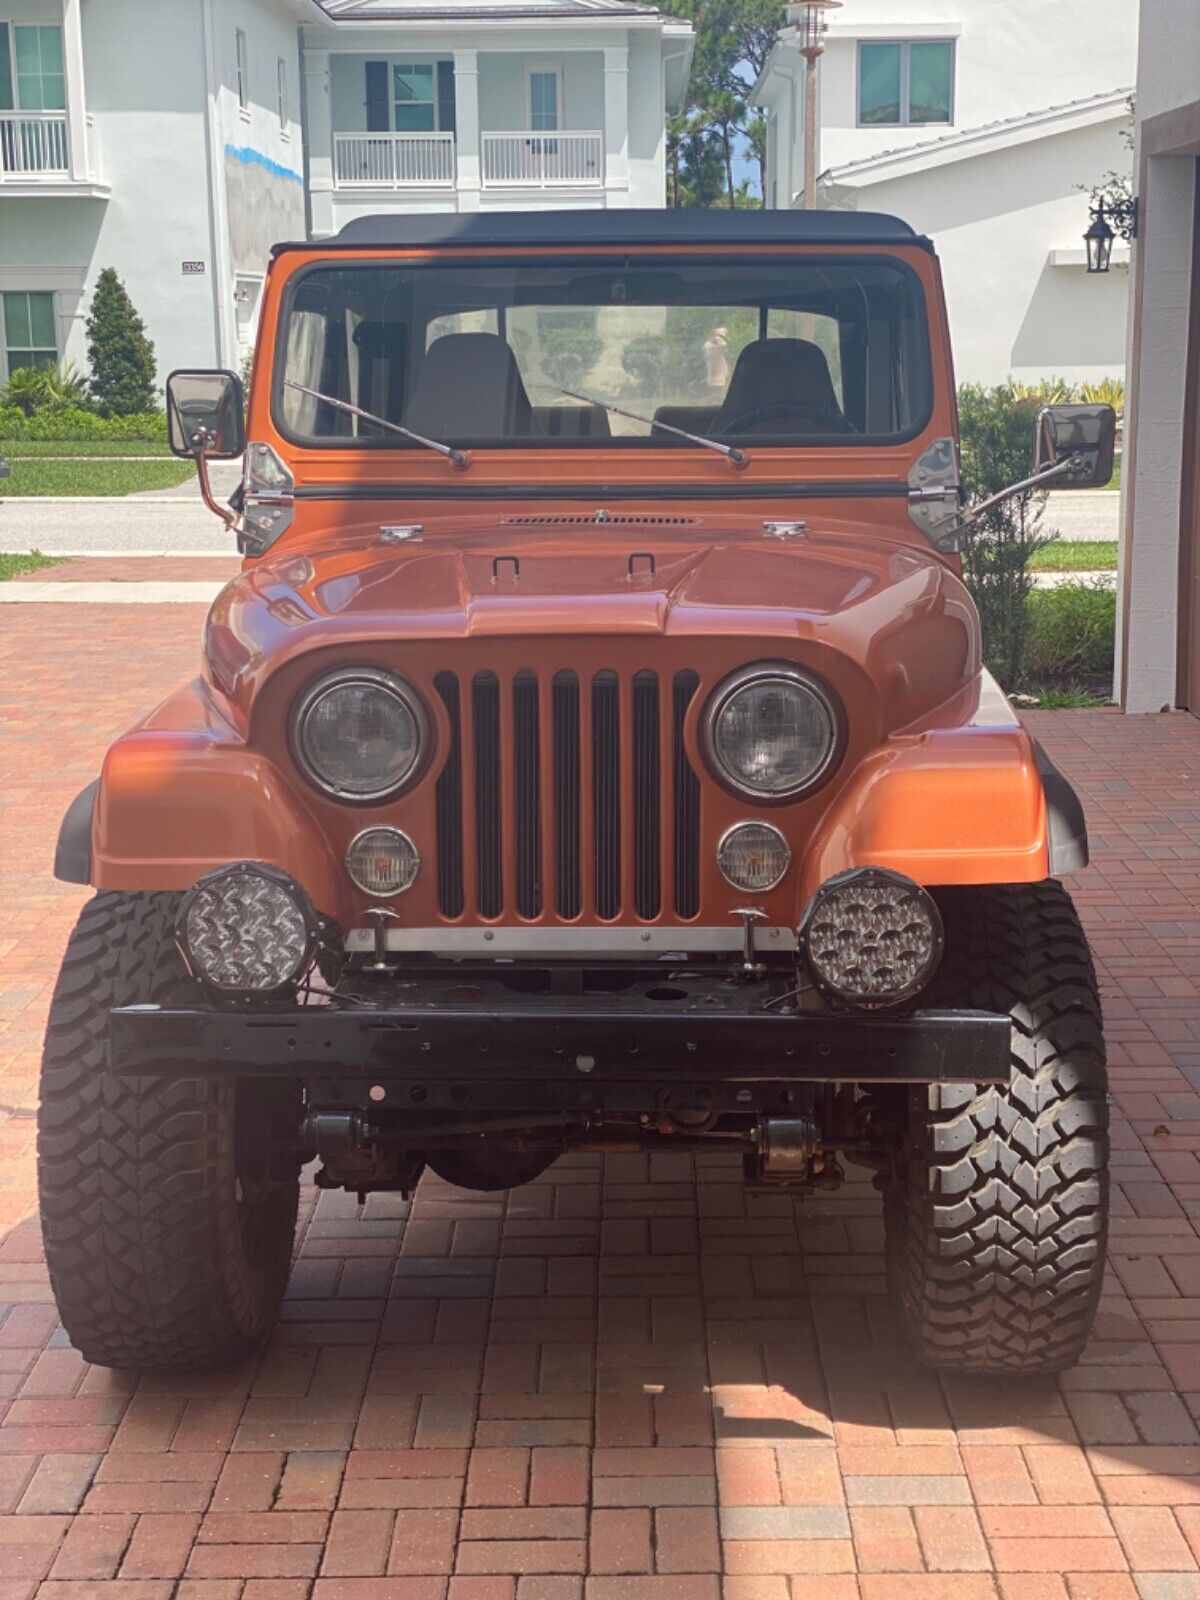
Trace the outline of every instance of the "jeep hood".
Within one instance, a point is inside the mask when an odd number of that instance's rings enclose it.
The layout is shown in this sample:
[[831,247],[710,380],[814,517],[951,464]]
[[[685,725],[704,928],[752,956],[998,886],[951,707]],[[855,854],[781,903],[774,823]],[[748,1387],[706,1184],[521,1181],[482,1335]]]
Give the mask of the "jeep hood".
[[459,531],[411,543],[338,546],[264,558],[231,582],[215,601],[206,628],[206,655],[216,687],[244,707],[268,675],[299,655],[320,651],[313,670],[336,664],[338,655],[370,656],[374,647],[442,640],[566,635],[747,637],[747,650],[803,656],[807,650],[835,650],[873,678],[898,666],[926,677],[938,704],[978,669],[973,610],[961,581],[938,556],[861,527],[821,530],[787,538],[765,536],[762,522],[703,529],[692,539],[673,528],[589,526],[565,538],[551,530],[512,530],[465,523]]

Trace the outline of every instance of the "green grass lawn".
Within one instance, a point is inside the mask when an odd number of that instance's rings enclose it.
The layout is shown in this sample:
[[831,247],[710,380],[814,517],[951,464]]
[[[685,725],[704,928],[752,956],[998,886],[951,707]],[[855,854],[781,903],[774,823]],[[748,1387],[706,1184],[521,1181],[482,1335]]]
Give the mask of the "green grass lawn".
[[1070,541],[1054,540],[1034,554],[1031,563],[1032,571],[1115,571],[1117,566],[1117,541]]
[[64,458],[157,457],[170,457],[169,446],[162,440],[129,440],[55,441],[26,439],[6,440],[0,439],[0,453],[11,461],[21,459]]
[[191,462],[171,461],[141,461],[16,459],[10,462],[11,476],[0,481],[0,497],[35,496],[121,496],[136,492],[177,487],[193,476],[194,468]]
[[36,551],[26,554],[12,554],[0,553],[0,581],[6,581],[27,572],[31,572],[59,565],[63,558],[47,557]]

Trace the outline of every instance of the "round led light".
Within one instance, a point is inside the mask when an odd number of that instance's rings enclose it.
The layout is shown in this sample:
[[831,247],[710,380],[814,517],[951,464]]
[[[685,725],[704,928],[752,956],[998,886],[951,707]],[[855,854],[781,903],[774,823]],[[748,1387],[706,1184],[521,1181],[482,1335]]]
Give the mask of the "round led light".
[[725,879],[737,889],[747,892],[764,892],[775,887],[787,872],[791,859],[791,851],[786,839],[779,829],[767,823],[751,821],[734,825],[722,836],[717,851],[717,864]]
[[352,840],[346,854],[346,866],[350,877],[357,887],[370,896],[385,898],[403,893],[414,883],[420,864],[419,854],[412,840],[402,831],[387,826],[365,829]]
[[294,743],[299,762],[314,784],[338,798],[355,801],[374,801],[394,794],[413,776],[428,746],[427,719],[419,698],[402,679],[374,668],[336,672],[307,689],[294,713]]
[[922,989],[935,972],[943,947],[943,929],[937,906],[927,891],[908,877],[884,868],[851,869],[827,880],[812,897],[801,924],[800,935],[813,974],[822,987],[842,999],[863,1006],[886,1006],[910,998]]
[[768,800],[790,800],[813,786],[830,767],[837,749],[837,718],[829,695],[804,673],[787,666],[768,663],[741,669],[720,687],[710,703],[703,728],[708,757],[718,776],[737,792]]
[[303,889],[286,874],[274,868],[253,863],[235,863],[206,874],[183,896],[176,924],[177,938],[194,976],[224,991],[267,992],[298,981],[312,964],[316,919]]

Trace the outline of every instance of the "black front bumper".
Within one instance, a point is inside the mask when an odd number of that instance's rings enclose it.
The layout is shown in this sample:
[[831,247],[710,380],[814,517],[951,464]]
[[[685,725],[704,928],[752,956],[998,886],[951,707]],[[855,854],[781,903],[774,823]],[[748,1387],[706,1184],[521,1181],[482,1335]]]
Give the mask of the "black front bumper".
[[792,1011],[768,983],[734,984],[714,978],[675,981],[660,971],[618,993],[520,993],[501,981],[480,980],[383,986],[378,1004],[356,1001],[278,1011],[124,1008],[109,1013],[109,1067],[116,1075],[301,1079],[346,1105],[372,1088],[375,1102],[478,1107],[491,1103],[592,1107],[611,1094],[626,1103],[678,1089],[709,1088],[728,1104],[745,1103],[747,1088],[825,1083],[1008,1082],[1011,1026],[1008,1017],[973,1011],[923,1010],[901,1016]]

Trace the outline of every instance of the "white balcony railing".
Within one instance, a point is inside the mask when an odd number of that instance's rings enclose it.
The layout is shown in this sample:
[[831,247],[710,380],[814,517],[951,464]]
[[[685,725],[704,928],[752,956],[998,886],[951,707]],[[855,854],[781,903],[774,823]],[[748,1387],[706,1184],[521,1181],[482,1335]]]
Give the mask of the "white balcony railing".
[[0,112],[0,182],[6,177],[57,176],[66,174],[69,169],[69,141],[66,111],[22,111],[18,112]]
[[600,132],[543,132],[482,133],[482,180],[485,187],[600,187],[603,183],[603,140]]
[[453,187],[455,180],[455,141],[452,133],[340,133],[334,135],[334,166],[336,187],[344,189],[398,189],[408,187]]

